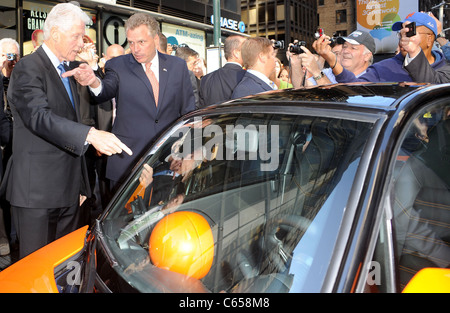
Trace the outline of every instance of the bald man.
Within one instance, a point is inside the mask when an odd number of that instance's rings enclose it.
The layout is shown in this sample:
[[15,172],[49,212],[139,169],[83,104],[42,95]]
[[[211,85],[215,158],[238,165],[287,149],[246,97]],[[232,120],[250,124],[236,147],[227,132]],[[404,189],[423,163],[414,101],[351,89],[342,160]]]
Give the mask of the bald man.
[[111,59],[118,56],[125,54],[125,50],[124,49],[121,45],[117,44],[112,44],[106,49],[106,53],[107,54],[103,53],[103,57],[98,64],[100,68],[104,68],[106,62]]

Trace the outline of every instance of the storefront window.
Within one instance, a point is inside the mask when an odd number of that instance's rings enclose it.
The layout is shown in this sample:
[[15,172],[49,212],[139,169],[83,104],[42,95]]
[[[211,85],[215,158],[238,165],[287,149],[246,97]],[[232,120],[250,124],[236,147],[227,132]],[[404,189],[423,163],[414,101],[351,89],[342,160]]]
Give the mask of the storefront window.
[[1,7],[0,20],[0,38],[12,38],[16,40],[16,16],[15,1],[10,0],[8,1],[1,1],[2,3],[0,6]]
[[222,1],[223,3],[224,9],[229,10],[235,12],[239,12],[240,5],[240,1],[236,0],[224,0]]
[[[223,0],[221,1],[222,5],[221,8],[234,12],[237,12],[237,14],[240,10],[240,0]],[[210,5],[213,5],[214,0],[209,0],[206,2]],[[202,2],[204,1],[199,1]]]
[[[56,3],[35,1],[23,1],[23,27],[24,33],[22,50],[24,55],[30,54],[43,43],[43,34],[42,30],[46,17]],[[92,24],[87,26],[86,31],[87,40],[96,44],[96,27],[97,29],[95,11],[82,8],[92,19]]]

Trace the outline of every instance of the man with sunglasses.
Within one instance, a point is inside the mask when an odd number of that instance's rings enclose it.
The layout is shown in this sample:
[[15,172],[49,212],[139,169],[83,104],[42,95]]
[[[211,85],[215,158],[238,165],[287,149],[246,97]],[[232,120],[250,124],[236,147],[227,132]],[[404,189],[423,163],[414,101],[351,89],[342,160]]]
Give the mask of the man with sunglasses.
[[[445,83],[450,82],[450,66],[443,66],[438,70],[432,67],[433,64],[439,62],[443,59],[445,64],[445,56],[432,50],[434,43],[442,29],[440,22],[431,14],[419,12],[409,16],[402,22],[393,23],[392,30],[397,30],[399,35],[399,45],[401,52],[406,53],[404,64],[405,69],[409,72],[414,81],[420,82],[441,83]],[[407,33],[409,29],[408,25],[414,21],[416,24],[416,35],[408,37]]]

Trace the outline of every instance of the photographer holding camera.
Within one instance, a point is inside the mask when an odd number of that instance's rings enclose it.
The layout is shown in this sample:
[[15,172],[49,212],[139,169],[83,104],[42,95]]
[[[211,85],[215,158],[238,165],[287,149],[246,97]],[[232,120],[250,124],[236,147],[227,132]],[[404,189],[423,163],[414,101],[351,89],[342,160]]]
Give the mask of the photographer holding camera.
[[322,85],[336,83],[332,70],[323,68],[323,62],[320,61],[321,57],[317,54],[313,54],[310,50],[305,47],[306,43],[303,41],[296,41],[293,43],[289,44],[289,48],[286,52],[286,55],[290,63],[293,88],[297,88],[304,86]]
[[[392,30],[398,31],[399,37],[399,45],[401,53],[405,54],[404,67],[409,73],[413,80],[417,82],[444,83],[450,82],[450,67],[446,64],[445,59],[440,53],[432,50],[434,42],[439,36],[442,30],[442,23],[431,13],[426,13],[420,12],[411,14],[402,22],[397,22],[392,25]],[[444,63],[437,71],[438,66],[433,67],[434,64],[438,64],[443,58]]]
[[[19,44],[13,39],[9,38],[5,38],[0,41],[0,99],[0,145],[3,146],[3,153],[0,153],[0,181],[3,176],[3,164],[2,160],[5,156],[4,164],[6,164],[7,160],[11,154],[11,145],[12,123],[5,113],[5,105],[4,101],[5,97],[4,85],[7,88],[9,82],[9,78],[15,65],[20,57]],[[11,221],[9,211],[10,209],[9,202],[1,200],[0,209],[0,256],[7,255],[10,253],[9,240],[7,233],[11,228]],[[5,215],[6,219],[6,226],[5,224],[3,210],[7,212]]]
[[20,59],[20,52],[19,45],[15,39],[9,38],[4,38],[0,40],[0,46],[1,58],[0,63],[2,67],[2,72],[3,76],[9,78],[13,69],[15,65]]
[[[6,114],[9,119],[12,120],[12,115],[9,107],[7,103],[4,103],[4,99],[6,102],[6,94],[9,84],[9,80],[13,70],[16,64],[20,59],[20,47],[17,41],[11,38],[4,38],[0,40],[0,69],[1,73],[0,78],[0,82],[2,86],[0,87],[1,93],[1,102],[3,110]],[[11,153],[10,146],[2,153],[9,156],[8,152]],[[7,160],[4,160],[4,164],[6,164]],[[12,124],[11,126],[11,135],[12,133]]]
[[330,46],[330,42],[326,36],[322,36],[316,40],[313,44],[314,49],[323,57],[328,61],[334,74],[341,73],[344,69],[353,75],[356,79],[366,73],[367,69],[373,62],[373,56],[375,52],[375,42],[369,33],[357,30],[353,32],[347,37],[339,37],[335,40],[337,44],[342,45],[342,49],[340,53],[340,57],[333,52]]
[[[356,82],[420,82],[439,83],[448,82],[450,77],[450,68],[441,52],[432,50],[433,43],[438,33],[438,25],[436,19],[427,13],[417,12],[409,15],[404,21],[393,24],[392,30],[399,30],[399,37],[400,53],[391,58],[383,60],[369,66],[364,74],[359,77],[347,69],[337,62],[337,57],[332,53],[326,40],[323,36],[313,43],[314,49],[332,66],[336,79],[339,83]],[[420,52],[413,61],[405,63],[405,58],[409,52],[405,48],[412,52],[413,45],[420,45]],[[407,25],[414,21],[416,25],[416,34],[411,34],[411,38],[405,35],[409,31]]]
[[[12,153],[12,116],[10,108],[6,101],[7,91],[9,84],[9,80],[16,64],[20,59],[20,47],[17,41],[11,38],[4,38],[0,40],[0,72],[1,70],[0,79],[0,106],[1,110],[0,123],[1,138],[0,143],[3,147],[3,165],[0,161],[1,171],[6,165],[8,160]],[[4,207],[6,210],[6,204],[2,203]]]

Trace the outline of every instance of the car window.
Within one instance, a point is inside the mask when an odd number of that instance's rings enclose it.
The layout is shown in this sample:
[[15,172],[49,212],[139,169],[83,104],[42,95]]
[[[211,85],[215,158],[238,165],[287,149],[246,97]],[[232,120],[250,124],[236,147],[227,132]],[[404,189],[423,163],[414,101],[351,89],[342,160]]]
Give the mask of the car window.
[[373,125],[367,122],[323,117],[301,116],[278,114],[221,114],[187,120],[176,125],[154,147],[105,216],[102,222],[102,230],[109,250],[119,265],[115,269],[123,279],[141,292],[279,292],[320,291],[332,254],[340,224],[364,147]]
[[[439,101],[430,105],[415,115],[408,126],[396,158],[392,186],[392,203],[394,238],[394,247],[397,254],[396,260],[399,292],[403,289],[412,277],[421,269],[427,267],[448,267],[450,263],[450,105],[449,101]],[[379,261],[387,258],[386,242],[383,227],[378,242],[374,260]],[[386,281],[380,282],[378,286],[371,285],[371,291],[388,291]],[[384,276],[389,269],[387,264],[382,270]]]

